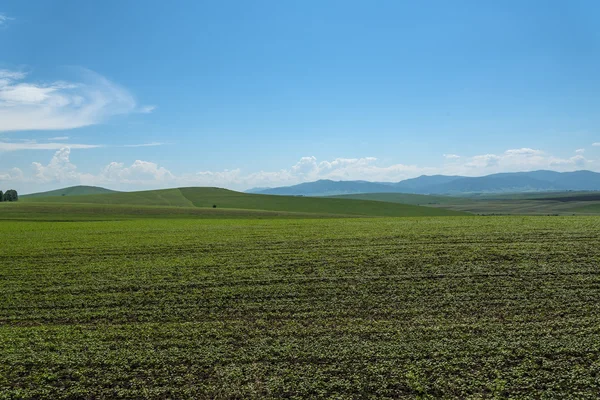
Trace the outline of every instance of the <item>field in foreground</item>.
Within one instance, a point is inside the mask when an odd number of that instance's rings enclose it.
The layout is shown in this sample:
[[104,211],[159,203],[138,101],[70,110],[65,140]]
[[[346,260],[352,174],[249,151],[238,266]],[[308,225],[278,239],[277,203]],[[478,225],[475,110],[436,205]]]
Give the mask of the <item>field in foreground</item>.
[[148,220],[64,222],[2,221],[4,234],[0,246],[0,399],[47,398],[326,398],[476,397],[597,398],[600,388],[600,219],[593,217],[448,217],[420,218],[257,220]]

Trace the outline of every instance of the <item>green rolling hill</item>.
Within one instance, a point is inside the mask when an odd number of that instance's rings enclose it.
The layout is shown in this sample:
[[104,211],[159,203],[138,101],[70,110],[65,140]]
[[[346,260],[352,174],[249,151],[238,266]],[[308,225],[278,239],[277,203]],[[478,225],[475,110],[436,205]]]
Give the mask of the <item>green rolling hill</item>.
[[91,195],[113,193],[119,193],[119,192],[104,188],[100,187],[79,185],[81,186],[74,186],[55,190],[24,195],[19,196],[23,199],[28,198],[55,197],[74,196],[87,195]]
[[31,203],[84,204],[109,205],[187,207],[210,209],[214,206],[218,209],[254,210],[278,212],[303,213],[326,215],[370,216],[431,216],[466,215],[465,212],[405,204],[366,200],[335,198],[316,198],[251,194],[216,188],[189,187],[185,188],[171,189],[72,196],[26,197],[22,199],[23,204]]
[[463,197],[428,195],[401,193],[363,193],[361,194],[353,194],[330,196],[330,198],[351,199],[366,200],[387,202],[407,204],[418,205],[436,205],[459,204],[463,204],[473,201],[468,198]]

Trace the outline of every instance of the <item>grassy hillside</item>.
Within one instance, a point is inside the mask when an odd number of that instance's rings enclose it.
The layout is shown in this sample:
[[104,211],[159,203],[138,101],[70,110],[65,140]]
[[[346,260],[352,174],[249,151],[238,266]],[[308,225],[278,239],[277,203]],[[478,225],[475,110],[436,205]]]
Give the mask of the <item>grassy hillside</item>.
[[157,206],[212,208],[214,204],[219,209],[237,209],[305,213],[357,216],[428,216],[464,215],[464,212],[402,204],[350,199],[330,198],[316,198],[250,194],[215,188],[182,188],[134,192],[123,192],[106,194],[63,197],[26,198],[23,202],[99,204]]
[[[162,219],[168,218],[173,219],[245,219],[282,218],[331,218],[337,215],[327,214],[256,210],[244,210],[229,208],[219,208],[177,207],[159,206],[79,203],[37,202],[14,202],[12,203],[0,203],[0,220],[57,221],[103,221],[137,219],[143,218]],[[341,215],[337,217],[346,217]]]
[[572,210],[575,212],[585,214],[600,214],[600,202],[596,202],[589,204],[581,203],[577,203],[577,207],[574,207]]
[[76,186],[59,189],[51,191],[30,194],[19,196],[22,198],[30,198],[53,197],[72,196],[100,194],[115,193],[119,192],[108,189],[100,187],[92,186]]
[[513,193],[500,194],[488,193],[478,193],[461,196],[460,197],[472,199],[497,200],[556,200],[560,198],[581,198],[583,200],[592,196],[596,196],[600,195],[600,191],[551,191],[547,192],[535,192]]
[[361,194],[334,196],[337,198],[371,200],[419,205],[480,214],[529,215],[538,215],[557,214],[562,215],[585,214],[600,214],[600,192],[552,192],[543,194],[537,193],[519,193],[503,195],[484,195],[468,197],[459,197],[393,193]]
[[142,191],[134,192],[120,192],[104,194],[83,195],[75,197],[47,197],[25,198],[24,201],[32,202],[77,203],[104,204],[133,205],[160,206],[189,207],[195,206],[181,194],[180,189],[165,189],[163,190]]
[[454,204],[463,204],[471,202],[469,199],[461,197],[426,195],[418,194],[396,193],[365,193],[361,194],[354,194],[331,196],[329,197],[344,199],[348,199],[369,200],[416,205]]

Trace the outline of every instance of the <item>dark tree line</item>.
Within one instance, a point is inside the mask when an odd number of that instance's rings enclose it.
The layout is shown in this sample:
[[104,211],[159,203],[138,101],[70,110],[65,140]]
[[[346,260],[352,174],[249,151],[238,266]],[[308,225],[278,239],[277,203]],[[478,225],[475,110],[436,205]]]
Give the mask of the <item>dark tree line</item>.
[[3,202],[7,202],[18,201],[18,194],[16,190],[7,190],[4,194],[0,189],[0,202],[5,201]]

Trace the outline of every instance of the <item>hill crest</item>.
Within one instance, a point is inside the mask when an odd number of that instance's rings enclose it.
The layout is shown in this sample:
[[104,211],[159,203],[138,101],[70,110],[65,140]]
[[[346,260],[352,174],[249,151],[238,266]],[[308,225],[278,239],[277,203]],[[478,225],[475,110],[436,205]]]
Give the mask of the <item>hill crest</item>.
[[112,190],[97,186],[77,185],[78,186],[73,186],[49,191],[33,193],[20,196],[22,198],[47,197],[56,197],[71,196],[88,195],[101,194],[114,193],[118,193],[118,191]]

